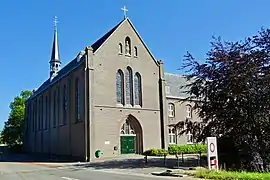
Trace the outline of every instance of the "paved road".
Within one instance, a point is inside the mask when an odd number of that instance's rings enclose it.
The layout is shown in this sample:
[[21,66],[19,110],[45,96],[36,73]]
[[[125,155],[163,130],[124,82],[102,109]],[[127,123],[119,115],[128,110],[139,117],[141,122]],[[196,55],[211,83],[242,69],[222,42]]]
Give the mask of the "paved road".
[[[0,179],[3,180],[109,180],[107,179],[114,180],[148,180],[161,179],[159,180],[166,179],[179,179],[172,177],[156,177],[148,174],[137,172],[128,171],[106,170],[107,169],[98,170],[90,168],[85,168],[65,167],[59,168],[42,166],[33,164],[23,163],[14,163],[0,162]],[[179,178],[183,180],[188,180],[188,178]]]

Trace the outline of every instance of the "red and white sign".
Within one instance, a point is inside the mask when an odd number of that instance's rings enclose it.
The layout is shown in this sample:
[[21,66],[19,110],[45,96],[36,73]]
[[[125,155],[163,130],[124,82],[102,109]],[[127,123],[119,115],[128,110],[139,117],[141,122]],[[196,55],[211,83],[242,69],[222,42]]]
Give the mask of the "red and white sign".
[[216,137],[207,137],[207,150],[208,168],[211,170],[218,170],[218,159],[217,146],[217,142]]

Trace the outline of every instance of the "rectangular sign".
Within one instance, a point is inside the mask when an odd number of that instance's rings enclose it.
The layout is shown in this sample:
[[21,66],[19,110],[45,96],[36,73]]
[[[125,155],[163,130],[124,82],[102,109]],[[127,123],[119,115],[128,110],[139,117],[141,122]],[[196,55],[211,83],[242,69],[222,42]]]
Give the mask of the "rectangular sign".
[[218,159],[217,146],[217,142],[216,137],[207,137],[207,154],[208,164],[208,168],[211,170],[218,170]]

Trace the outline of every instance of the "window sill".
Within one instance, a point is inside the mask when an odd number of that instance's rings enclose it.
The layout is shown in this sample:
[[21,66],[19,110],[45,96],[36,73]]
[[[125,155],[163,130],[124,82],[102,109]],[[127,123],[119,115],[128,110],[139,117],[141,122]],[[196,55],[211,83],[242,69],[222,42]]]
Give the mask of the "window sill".
[[135,105],[134,108],[141,108],[143,107],[139,105]]
[[124,107],[123,104],[116,104],[116,107]]
[[192,142],[187,142],[188,146],[189,145],[195,144]]
[[126,55],[125,56],[130,57],[132,56],[128,54],[124,54]]
[[167,143],[170,145],[176,145],[176,143]]
[[130,108],[132,108],[132,105],[130,104],[126,104],[125,107]]
[[123,53],[118,53],[118,55],[123,55]]
[[138,56],[134,56],[134,58],[138,58]]
[[167,116],[170,118],[175,118],[175,116]]

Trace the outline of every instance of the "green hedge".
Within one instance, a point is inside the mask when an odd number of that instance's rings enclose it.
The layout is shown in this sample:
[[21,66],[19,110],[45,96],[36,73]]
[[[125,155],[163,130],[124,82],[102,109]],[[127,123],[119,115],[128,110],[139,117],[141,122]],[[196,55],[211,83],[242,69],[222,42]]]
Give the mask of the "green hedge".
[[143,155],[150,156],[162,156],[170,154],[170,155],[174,155],[178,153],[179,154],[192,154],[207,153],[207,145],[202,145],[199,144],[195,145],[170,145],[168,149],[168,151],[163,149],[152,149],[146,150],[143,154]]
[[171,154],[177,154],[175,153],[182,154],[192,154],[207,153],[207,145],[197,144],[195,145],[170,145],[168,149],[170,155]]
[[143,155],[148,156],[162,156],[166,155],[164,156],[168,155],[168,151],[163,149],[148,149],[150,150],[145,150],[147,151],[143,152]]

